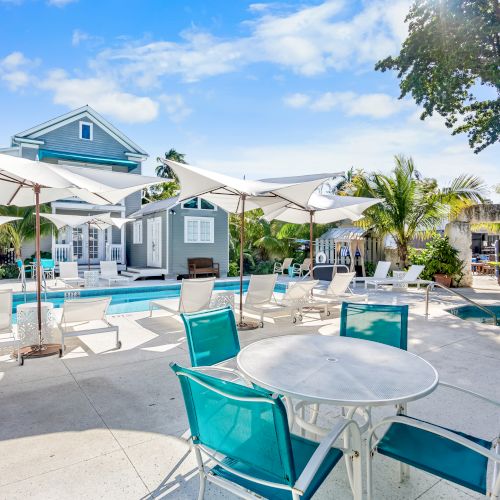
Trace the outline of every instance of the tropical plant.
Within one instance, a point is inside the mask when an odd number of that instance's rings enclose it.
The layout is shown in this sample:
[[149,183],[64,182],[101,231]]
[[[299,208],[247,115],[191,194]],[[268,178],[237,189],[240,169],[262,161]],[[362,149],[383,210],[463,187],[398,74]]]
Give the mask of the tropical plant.
[[464,262],[459,258],[459,252],[449,242],[448,237],[444,237],[437,234],[426,244],[426,249],[415,249],[411,248],[409,254],[409,260],[411,264],[424,265],[425,267],[421,275],[423,279],[432,280],[436,274],[441,274],[452,278],[455,284],[458,286],[464,274],[463,271]]
[[[155,174],[159,177],[171,179],[171,181],[169,182],[153,186],[146,190],[143,197],[143,203],[146,203],[160,200],[170,198],[178,194],[180,187],[177,177],[170,167],[164,163],[159,156],[157,159],[158,164],[155,169]],[[175,149],[171,148],[168,152],[165,153],[164,158],[168,160],[172,160],[181,163],[186,164],[185,158],[185,154],[177,152]]]
[[[34,207],[0,206],[0,215],[5,216],[20,217],[21,219],[0,226],[0,237],[5,246],[9,245],[14,251],[16,258],[20,258],[23,246],[26,242],[34,240],[36,235],[35,226],[35,211]],[[42,217],[40,220],[40,232],[41,236],[46,236],[51,235],[54,228],[53,224],[49,220]],[[40,205],[40,211],[46,213],[51,211],[49,205]]]
[[466,202],[483,203],[486,190],[480,178],[469,175],[462,175],[453,180],[448,188],[440,188],[434,179],[424,179],[416,169],[412,160],[403,156],[396,156],[394,168],[390,174],[374,173],[364,176],[360,176],[357,180],[358,186],[357,195],[378,198],[382,198],[382,202],[365,211],[365,217],[358,223],[365,227],[372,227],[381,236],[388,234],[392,236],[396,244],[401,265],[406,266],[408,258],[408,249],[411,241],[416,237],[425,237],[432,233],[443,220],[451,215],[455,205]]
[[[376,64],[375,69],[383,71],[392,69],[397,71],[400,81],[401,99],[410,93],[416,102],[423,107],[422,120],[436,112],[445,118],[445,125],[453,130],[452,134],[467,133],[470,146],[477,153],[500,139],[500,53],[499,4],[497,0],[414,0],[406,20],[409,31],[397,57],[388,57]],[[490,97],[483,87],[489,87],[492,91]]]

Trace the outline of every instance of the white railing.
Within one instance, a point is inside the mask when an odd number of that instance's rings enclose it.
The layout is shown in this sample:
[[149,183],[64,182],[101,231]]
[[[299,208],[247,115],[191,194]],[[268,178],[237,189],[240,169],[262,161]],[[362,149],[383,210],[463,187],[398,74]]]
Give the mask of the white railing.
[[71,244],[53,244],[52,255],[56,265],[60,262],[69,262],[73,260],[73,249]]
[[106,260],[109,261],[115,261],[120,264],[124,263],[123,259],[124,255],[124,251],[123,246],[122,244],[107,244],[106,247]]

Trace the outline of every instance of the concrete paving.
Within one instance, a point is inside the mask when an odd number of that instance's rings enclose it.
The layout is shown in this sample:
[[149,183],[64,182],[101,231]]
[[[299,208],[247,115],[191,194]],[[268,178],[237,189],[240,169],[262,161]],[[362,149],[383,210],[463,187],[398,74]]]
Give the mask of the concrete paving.
[[[194,461],[186,444],[179,438],[188,426],[178,383],[168,366],[171,360],[188,366],[189,361],[183,328],[179,319],[158,310],[151,319],[146,312],[110,316],[111,323],[119,325],[123,348],[118,351],[114,349],[113,336],[108,334],[69,339],[66,357],[25,361],[24,367],[18,367],[5,350],[0,353],[0,499],[35,498],[44,499],[140,499],[161,498],[184,499],[197,498],[198,484]],[[409,350],[418,354],[435,366],[442,380],[489,395],[493,399],[500,400],[500,329],[494,326],[462,320],[444,311],[449,306],[463,303],[459,299],[440,292],[432,294],[429,320],[423,316],[423,291],[413,290],[405,293],[383,291],[370,293],[369,302],[410,303]],[[408,409],[412,415],[491,439],[498,433],[498,411],[488,405],[439,389],[428,397],[410,404]],[[459,499],[482,498],[472,492],[412,468],[408,481],[399,484],[397,463],[377,455],[375,462],[375,499]],[[266,321],[265,328],[239,334],[242,346],[270,336],[302,333],[339,335],[338,309],[329,319],[322,319],[318,316],[305,317],[302,323],[294,326],[285,318]],[[344,499],[352,498],[342,462],[318,491],[315,498]],[[486,304],[499,303],[500,289],[492,278],[479,277],[468,294]],[[234,498],[214,486],[208,486],[206,499]],[[331,407],[322,415],[323,423],[332,422],[339,410]],[[375,418],[393,412],[393,407],[375,411]]]

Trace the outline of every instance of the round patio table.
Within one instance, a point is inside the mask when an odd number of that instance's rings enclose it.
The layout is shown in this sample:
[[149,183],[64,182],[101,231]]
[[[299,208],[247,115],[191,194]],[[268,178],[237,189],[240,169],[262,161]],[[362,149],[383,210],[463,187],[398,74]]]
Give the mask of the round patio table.
[[265,339],[254,343],[242,349],[237,357],[238,368],[246,377],[259,386],[291,398],[312,403],[324,403],[346,407],[369,407],[393,404],[401,404],[424,397],[432,392],[438,384],[438,374],[432,365],[420,357],[401,349],[370,341],[338,336],[306,335],[292,335]]

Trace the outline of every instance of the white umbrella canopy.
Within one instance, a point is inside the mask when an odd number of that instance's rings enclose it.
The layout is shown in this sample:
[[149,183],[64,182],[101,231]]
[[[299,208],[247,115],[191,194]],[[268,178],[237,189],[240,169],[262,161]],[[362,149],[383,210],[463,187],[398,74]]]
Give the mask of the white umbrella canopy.
[[89,224],[97,226],[101,229],[105,229],[109,227],[114,226],[120,229],[128,222],[132,221],[135,219],[112,217],[110,212],[107,213],[96,214],[85,216],[86,215],[53,214],[41,213],[40,216],[48,219],[59,229],[67,226],[70,227],[76,227],[85,224]]
[[[245,227],[244,226],[244,211],[265,207],[269,209],[283,207],[283,203],[291,203],[306,204],[314,191],[328,179],[338,176],[338,173],[327,173],[285,178],[268,179],[264,181],[241,179],[170,160],[161,160],[170,167],[179,180],[181,187],[179,201],[199,196],[219,206],[228,212],[240,214],[241,218],[240,233],[240,248],[243,249]],[[240,326],[243,326],[243,252],[240,250]]]
[[1,216],[0,217],[0,225],[11,222],[16,220],[20,220],[23,218],[19,217]]
[[47,347],[43,345],[41,313],[41,280],[40,257],[40,204],[75,196],[86,202],[103,205],[117,203],[128,195],[145,187],[160,183],[168,182],[168,179],[115,172],[84,167],[61,166],[7,155],[0,155],[0,205],[13,206],[35,206],[36,220],[36,236],[37,288],[37,303],[39,344],[28,349],[26,355],[46,355],[58,352],[58,346]]

